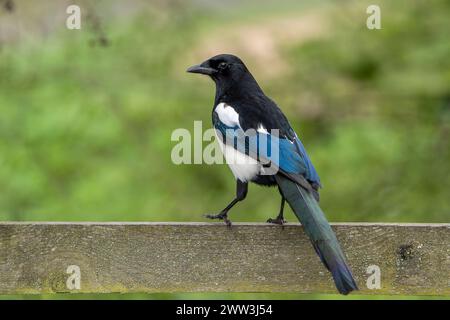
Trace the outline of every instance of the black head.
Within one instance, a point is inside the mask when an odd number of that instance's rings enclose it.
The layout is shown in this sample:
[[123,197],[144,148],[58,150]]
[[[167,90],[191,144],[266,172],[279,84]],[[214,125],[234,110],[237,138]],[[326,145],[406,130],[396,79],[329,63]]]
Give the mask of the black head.
[[239,87],[246,86],[255,86],[259,88],[255,80],[241,59],[236,56],[229,54],[221,54],[208,59],[200,64],[191,67],[187,69],[187,72],[208,75],[214,80],[219,91],[226,91],[231,88],[235,88],[237,84]]

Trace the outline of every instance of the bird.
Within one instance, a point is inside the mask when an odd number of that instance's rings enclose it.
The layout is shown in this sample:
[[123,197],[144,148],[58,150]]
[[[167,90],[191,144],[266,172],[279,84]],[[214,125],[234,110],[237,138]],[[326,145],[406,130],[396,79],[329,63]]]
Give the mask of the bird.
[[210,58],[199,64],[190,67],[185,71],[209,76],[215,83],[215,96],[212,114],[212,121],[222,153],[236,180],[236,194],[233,200],[221,211],[217,214],[206,215],[207,218],[223,220],[230,227],[231,223],[228,214],[231,208],[247,197],[249,182],[260,185],[277,187],[281,197],[281,203],[278,215],[274,218],[269,218],[267,222],[281,225],[285,225],[284,214],[285,201],[289,204],[310,240],[315,251],[326,268],[330,271],[339,293],[346,295],[358,288],[336,236],[319,205],[319,189],[322,188],[319,176],[309,157],[303,144],[278,105],[265,94],[242,60],[237,56],[230,54],[220,54]]

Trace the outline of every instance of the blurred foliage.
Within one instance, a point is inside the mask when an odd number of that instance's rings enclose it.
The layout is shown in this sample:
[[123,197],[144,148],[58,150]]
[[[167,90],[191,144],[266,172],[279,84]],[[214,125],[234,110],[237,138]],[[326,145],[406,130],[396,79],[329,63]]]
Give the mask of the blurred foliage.
[[[288,67],[274,77],[265,77],[264,69],[271,68],[271,64],[249,64],[263,88],[283,109],[303,141],[322,179],[321,205],[331,221],[448,222],[450,179],[450,45],[448,39],[450,2],[443,0],[379,1],[382,12],[382,30],[368,30],[365,25],[367,1],[347,1],[284,5],[269,1],[255,9],[255,2],[207,5],[200,1],[190,3],[178,1],[156,2],[120,19],[110,19],[101,9],[108,5],[101,1],[96,7],[91,3],[86,25],[80,32],[60,28],[42,37],[22,37],[21,41],[0,43],[0,220],[127,221],[200,221],[203,213],[220,210],[234,195],[234,182],[227,166],[186,165],[178,166],[171,163],[171,132],[178,127],[193,130],[193,120],[202,120],[204,128],[209,127],[214,92],[212,82],[184,73],[186,67],[208,57],[192,54],[215,29],[249,23],[263,27],[268,19],[301,18],[305,13],[312,12],[328,25],[325,34],[308,40],[290,39],[281,43],[277,49]],[[246,201],[233,210],[231,219],[235,221],[264,221],[278,211],[279,197],[276,190],[252,186]],[[20,16],[22,6],[19,1],[12,12],[1,11],[0,20],[11,14]],[[289,211],[288,221],[296,220]]]

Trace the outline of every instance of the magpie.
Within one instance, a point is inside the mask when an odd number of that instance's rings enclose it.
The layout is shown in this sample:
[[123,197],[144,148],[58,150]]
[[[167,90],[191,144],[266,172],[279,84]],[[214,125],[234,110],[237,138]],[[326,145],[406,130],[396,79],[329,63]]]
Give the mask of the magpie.
[[[210,58],[202,63],[188,68],[187,72],[207,75],[215,82],[216,88],[212,119],[218,142],[226,160],[236,180],[236,197],[217,215],[206,215],[212,219],[222,219],[228,226],[232,225],[227,214],[236,203],[246,198],[249,182],[267,186],[277,186],[281,197],[281,204],[278,216],[266,222],[283,225],[285,222],[283,214],[286,200],[302,225],[321,261],[331,273],[338,291],[345,295],[358,288],[337,239],[324,214],[318,204],[319,198],[320,179],[301,141],[276,103],[266,96],[257,82],[240,58],[229,54],[221,54]],[[256,141],[265,143],[251,143]]]

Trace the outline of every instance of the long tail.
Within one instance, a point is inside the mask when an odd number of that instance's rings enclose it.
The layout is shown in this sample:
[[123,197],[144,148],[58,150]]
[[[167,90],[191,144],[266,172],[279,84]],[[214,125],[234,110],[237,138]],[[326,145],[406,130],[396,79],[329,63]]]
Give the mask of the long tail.
[[284,196],[299,220],[302,224],[306,233],[309,237],[315,250],[323,263],[332,274],[336,286],[339,292],[345,295],[354,290],[358,290],[357,285],[347,264],[346,260],[335,235],[317,202],[311,193],[291,180],[279,174],[276,177],[277,182]]

